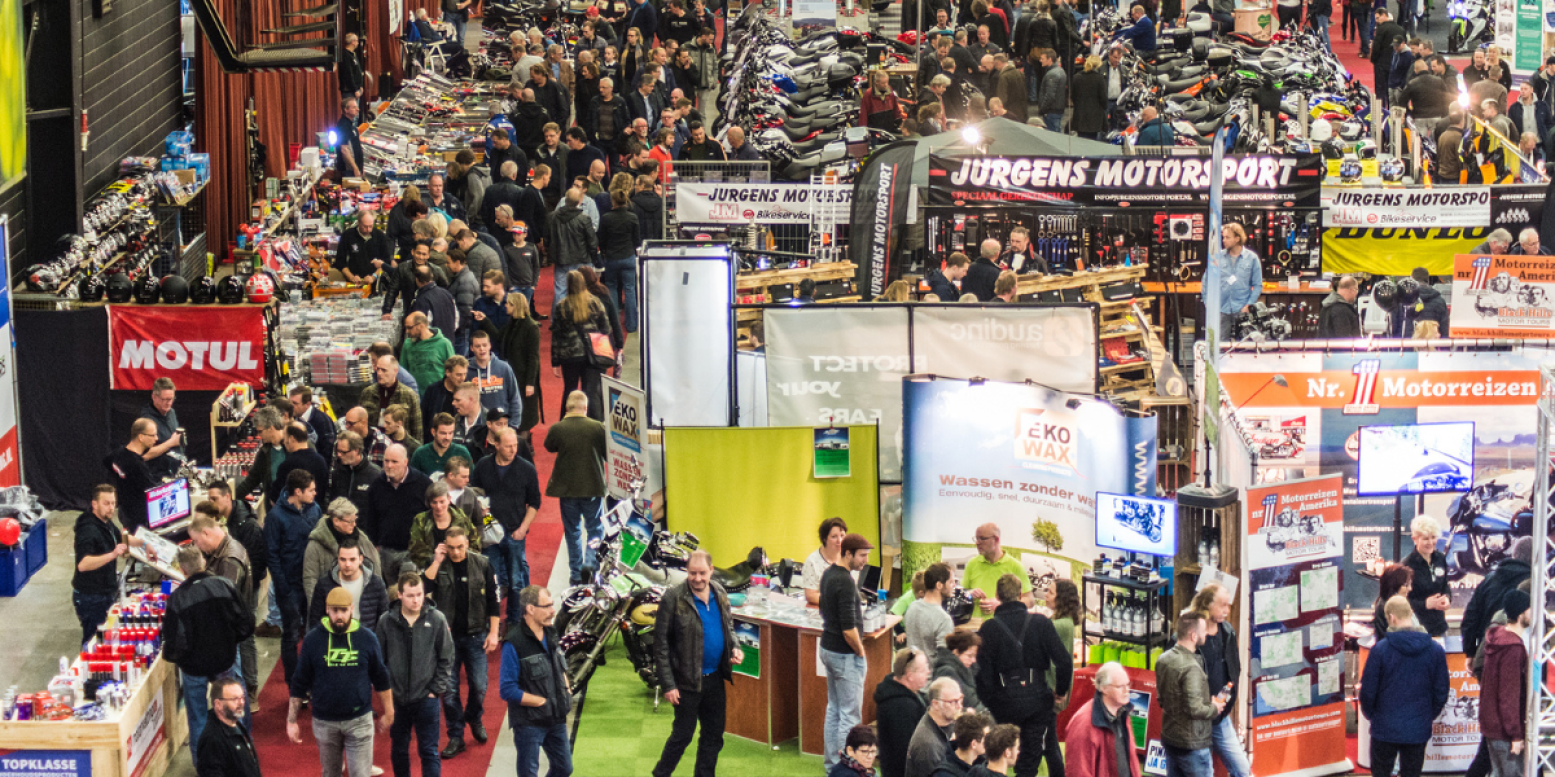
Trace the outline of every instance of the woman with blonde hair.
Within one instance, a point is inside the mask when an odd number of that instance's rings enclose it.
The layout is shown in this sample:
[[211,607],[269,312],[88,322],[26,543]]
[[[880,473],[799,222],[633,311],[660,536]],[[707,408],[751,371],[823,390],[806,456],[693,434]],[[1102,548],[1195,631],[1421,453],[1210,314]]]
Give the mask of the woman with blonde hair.
[[1101,57],[1093,55],[1086,58],[1082,72],[1074,75],[1072,84],[1073,114],[1070,127],[1081,137],[1097,140],[1107,131],[1107,88],[1106,77],[1101,70],[1103,61]]
[[511,367],[523,394],[522,419],[510,419],[509,424],[517,430],[522,439],[527,440],[533,427],[543,420],[543,399],[540,376],[540,327],[532,315],[528,300],[523,294],[510,292],[505,297],[505,307],[510,319],[500,330],[487,316],[481,323],[481,328],[491,336],[494,348]]
[[[604,304],[589,291],[587,281],[581,272],[574,270],[567,274],[568,294],[552,313],[551,359],[554,374],[564,380],[563,401],[573,391],[581,388],[590,398],[588,416],[603,422],[603,404],[601,400],[601,377],[615,362],[610,336],[612,327]],[[560,414],[567,412],[564,403]]]
[[[622,94],[628,94],[636,89],[638,74],[643,68],[647,52],[642,39],[640,30],[635,27],[629,27],[626,31],[624,40],[620,48],[621,72],[624,78],[630,79],[630,89],[624,87],[620,90]],[[650,125],[655,123],[650,119]]]
[[878,297],[876,301],[885,302],[912,302],[910,287],[908,283],[904,280],[897,280],[890,283],[884,293]]

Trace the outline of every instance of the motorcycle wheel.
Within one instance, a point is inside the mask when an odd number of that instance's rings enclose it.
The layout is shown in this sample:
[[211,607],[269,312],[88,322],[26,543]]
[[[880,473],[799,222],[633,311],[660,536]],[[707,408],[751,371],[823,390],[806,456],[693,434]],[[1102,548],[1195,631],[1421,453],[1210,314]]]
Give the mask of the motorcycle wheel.
[[1460,53],[1462,48],[1463,40],[1462,35],[1455,24],[1453,29],[1450,31],[1447,45],[1447,52],[1453,54]]
[[571,678],[574,693],[580,692],[587,684],[597,666],[597,662],[589,661],[596,642],[593,638],[580,641],[568,648],[564,656],[567,674]]

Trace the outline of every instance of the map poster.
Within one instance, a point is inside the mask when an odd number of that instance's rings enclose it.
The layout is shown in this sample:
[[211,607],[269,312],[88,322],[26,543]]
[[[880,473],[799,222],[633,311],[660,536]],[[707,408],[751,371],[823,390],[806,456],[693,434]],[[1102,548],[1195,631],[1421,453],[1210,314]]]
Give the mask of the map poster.
[[[1246,575],[1251,614],[1247,640],[1250,647],[1249,680],[1253,710],[1251,737],[1261,745],[1253,769],[1257,777],[1298,772],[1310,775],[1346,772],[1350,767],[1345,748],[1343,677],[1342,585],[1343,535],[1342,477],[1335,475],[1248,489],[1245,503],[1247,512]],[[1265,742],[1275,757],[1264,758]]]

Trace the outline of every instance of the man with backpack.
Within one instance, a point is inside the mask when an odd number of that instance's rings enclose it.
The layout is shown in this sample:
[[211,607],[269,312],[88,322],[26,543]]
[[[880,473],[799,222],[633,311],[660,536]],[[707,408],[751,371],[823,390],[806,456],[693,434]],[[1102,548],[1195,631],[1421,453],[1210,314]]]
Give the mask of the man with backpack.
[[[978,694],[998,722],[1016,725],[1021,729],[1020,740],[1031,745],[1021,748],[1014,774],[1024,777],[1035,775],[1044,752],[1048,729],[1055,725],[1055,698],[1067,696],[1070,689],[1074,664],[1070,647],[1064,645],[1051,621],[1041,613],[1031,613],[1021,599],[1021,578],[1013,574],[1004,574],[996,582],[996,597],[1000,603],[991,617],[982,624],[978,633],[982,640],[976,680]],[[1045,676],[1050,666],[1056,670],[1054,688],[1047,687]],[[1049,773],[1057,773],[1056,764],[1049,762]]]

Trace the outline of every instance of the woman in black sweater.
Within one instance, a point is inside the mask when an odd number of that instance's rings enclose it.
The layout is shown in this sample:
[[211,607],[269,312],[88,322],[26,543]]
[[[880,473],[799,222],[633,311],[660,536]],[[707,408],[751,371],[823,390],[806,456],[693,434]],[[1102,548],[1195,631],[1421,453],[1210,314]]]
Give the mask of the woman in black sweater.
[[625,312],[624,333],[635,333],[638,327],[637,314],[636,251],[643,241],[641,223],[632,205],[631,194],[632,181],[628,180],[624,187],[614,187],[611,196],[612,209],[601,217],[599,236],[601,257],[604,264],[603,280],[607,291],[602,294],[610,305],[619,307]]
[[611,297],[609,290],[600,282],[598,273],[594,267],[587,265],[582,265],[579,269],[585,280],[586,285],[590,293],[596,296],[604,305],[611,329],[608,333],[610,341],[616,352],[619,365],[619,358],[624,346],[624,337],[617,304]]
[[479,316],[481,328],[491,336],[495,347],[512,369],[523,394],[522,419],[510,419],[509,423],[517,429],[521,438],[527,439],[531,429],[543,420],[543,400],[540,376],[540,332],[538,323],[532,316],[527,298],[522,294],[509,292],[505,304],[509,322],[499,330],[489,317]]
[[1401,562],[1411,570],[1411,587],[1407,596],[1419,624],[1432,637],[1444,637],[1448,629],[1445,613],[1452,601],[1444,553],[1436,549],[1441,532],[1440,526],[1434,518],[1422,514],[1411,522],[1411,536],[1415,549]]

